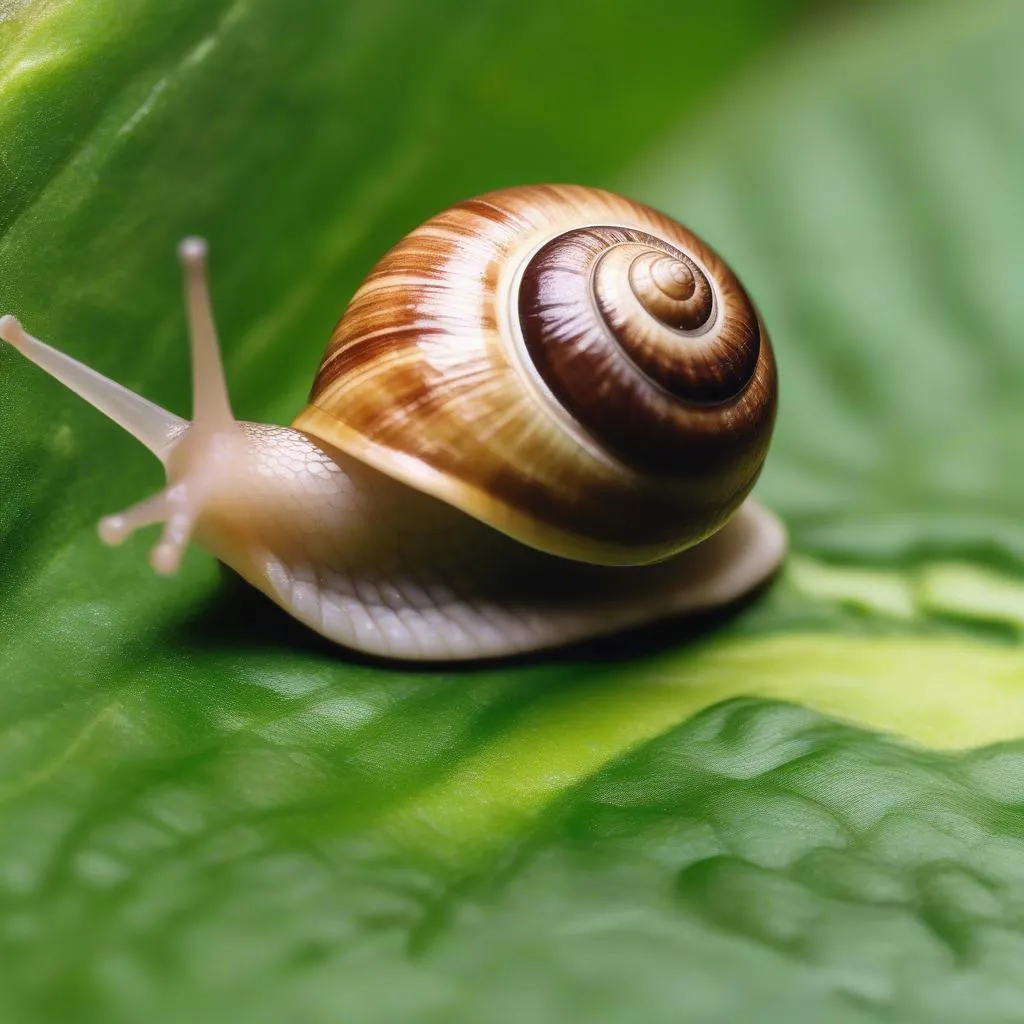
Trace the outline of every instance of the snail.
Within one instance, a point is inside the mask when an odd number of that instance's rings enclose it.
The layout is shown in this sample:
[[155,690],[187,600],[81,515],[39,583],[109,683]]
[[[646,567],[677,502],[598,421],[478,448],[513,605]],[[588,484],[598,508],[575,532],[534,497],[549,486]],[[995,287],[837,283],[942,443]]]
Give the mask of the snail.
[[355,294],[334,330],[305,406],[290,428],[236,421],[232,416],[208,293],[205,242],[189,238],[180,244],[192,359],[193,419],[179,418],[30,336],[13,316],[0,317],[0,337],[128,431],[164,464],[167,488],[98,525],[102,541],[116,545],[141,526],[164,524],[150,561],[158,573],[173,573],[192,539],[300,621],[334,642],[374,655],[411,660],[477,659],[540,650],[730,603],[768,579],[783,558],[786,534],[776,516],[747,498],[766,457],[777,405],[776,368],[764,324],[736,277],[707,245],[676,221],[644,205],[608,192],[580,186],[529,186],[499,190],[455,205],[412,231],[381,259]]

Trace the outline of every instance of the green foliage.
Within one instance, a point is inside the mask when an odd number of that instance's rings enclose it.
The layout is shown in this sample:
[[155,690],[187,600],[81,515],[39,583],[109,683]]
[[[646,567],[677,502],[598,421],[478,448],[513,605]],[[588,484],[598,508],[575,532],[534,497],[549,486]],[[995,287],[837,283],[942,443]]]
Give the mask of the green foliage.
[[645,3],[642,19],[595,3],[270,2],[0,2],[0,311],[16,311],[33,331],[168,407],[187,412],[187,364],[172,245],[188,231],[208,234],[229,376],[240,416],[286,422],[300,405],[331,324],[372,259],[412,224],[462,195],[521,180],[579,180],[618,188],[660,205],[702,231],[733,263],[763,309],[781,360],[783,414],[759,496],[785,515],[796,549],[779,582],[743,610],[692,629],[675,625],[515,666],[426,672],[367,664],[317,641],[194,551],[174,581],[151,577],[143,538],[111,553],[94,539],[94,520],[151,490],[160,474],[147,453],[7,351],[0,357],[0,1021],[31,1022],[626,1021],[1017,1022],[1024,946],[1024,432],[1020,431],[1024,134],[1019,107],[1024,14],[1014,2],[925,7],[813,27],[754,66],[710,109],[701,102],[802,5]]

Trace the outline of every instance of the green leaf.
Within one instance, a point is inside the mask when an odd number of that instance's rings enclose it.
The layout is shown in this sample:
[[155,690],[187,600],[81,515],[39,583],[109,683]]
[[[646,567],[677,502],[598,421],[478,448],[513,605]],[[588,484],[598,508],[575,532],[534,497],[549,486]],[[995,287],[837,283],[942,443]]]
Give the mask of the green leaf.
[[94,540],[95,519],[153,488],[158,468],[121,433],[5,351],[0,366],[0,1021],[474,1021],[1017,1021],[1024,996],[1024,539],[1022,290],[1024,133],[1019,110],[1024,13],[1015,2],[926,6],[816,25],[748,68],[713,105],[702,101],[801,5],[646,3],[642,19],[590,3],[374,3],[0,1],[0,311],[16,311],[32,330],[166,406],[186,412],[187,364],[172,245],[190,231],[212,238],[215,295],[238,414],[285,423],[300,405],[332,323],[371,261],[405,230],[454,199],[516,180],[569,179],[616,187],[661,205],[701,231],[732,261],[762,307],[778,349],[784,391],[777,437],[759,494],[786,517],[795,549],[777,584],[735,614],[684,628],[676,624],[516,666],[425,672],[368,664],[319,642],[194,551],[174,581],[152,578],[139,540],[112,554]]

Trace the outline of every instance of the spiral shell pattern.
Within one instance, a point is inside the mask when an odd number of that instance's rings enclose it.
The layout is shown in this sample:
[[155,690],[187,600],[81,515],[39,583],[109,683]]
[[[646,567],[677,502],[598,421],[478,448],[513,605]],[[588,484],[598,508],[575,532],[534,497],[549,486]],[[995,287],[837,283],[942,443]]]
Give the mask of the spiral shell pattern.
[[[635,468],[671,475],[692,473],[698,443],[711,458],[722,457],[714,438],[722,425],[717,406],[741,393],[753,379],[761,349],[757,318],[745,297],[729,291],[720,303],[702,268],[680,249],[644,231],[596,225],[564,233],[549,241],[527,265],[519,291],[519,316],[526,346],[542,378],[565,408],[601,442]],[[744,306],[737,317],[733,306]]]
[[681,224],[647,207],[607,192],[575,186],[532,186],[496,192],[456,205],[413,231],[382,259],[355,296],[335,330],[314,384],[309,406],[296,420],[295,427],[538,548],[587,561],[628,564],[656,560],[696,543],[724,524],[753,486],[766,454],[775,415],[777,385],[771,347],[762,323],[740,283],[715,253]]

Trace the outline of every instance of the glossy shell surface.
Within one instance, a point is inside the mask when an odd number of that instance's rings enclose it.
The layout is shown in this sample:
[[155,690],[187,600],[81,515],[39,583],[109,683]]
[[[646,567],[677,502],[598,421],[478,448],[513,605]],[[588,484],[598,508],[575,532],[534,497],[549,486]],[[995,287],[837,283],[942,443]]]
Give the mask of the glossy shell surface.
[[531,546],[578,560],[633,565],[665,558],[708,537],[732,516],[755,482],[767,450],[775,414],[777,383],[770,342],[759,316],[736,277],[711,249],[682,225],[649,207],[607,192],[576,186],[531,186],[498,191],[455,205],[411,232],[382,258],[353,298],[328,345],[307,405],[293,426],[424,492],[431,494]]

